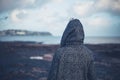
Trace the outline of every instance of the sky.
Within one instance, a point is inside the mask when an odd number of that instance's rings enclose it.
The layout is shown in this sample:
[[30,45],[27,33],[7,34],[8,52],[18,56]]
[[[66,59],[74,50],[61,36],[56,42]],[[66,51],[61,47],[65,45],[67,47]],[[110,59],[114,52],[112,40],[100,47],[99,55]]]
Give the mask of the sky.
[[1,30],[14,29],[18,29],[34,31],[47,31],[51,33],[56,36],[60,36],[62,35],[65,28],[68,23],[72,18],[76,18],[80,20],[84,28],[85,34],[87,36],[119,36],[120,38],[120,0],[0,0],[0,32]]

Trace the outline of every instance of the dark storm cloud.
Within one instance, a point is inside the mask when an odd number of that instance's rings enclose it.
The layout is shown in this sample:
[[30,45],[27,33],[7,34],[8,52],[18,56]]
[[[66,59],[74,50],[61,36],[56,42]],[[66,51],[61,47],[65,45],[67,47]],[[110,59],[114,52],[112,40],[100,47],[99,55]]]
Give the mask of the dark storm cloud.
[[10,11],[16,9],[21,9],[30,8],[34,8],[39,7],[45,3],[49,1],[47,0],[0,0],[0,14],[1,12]]

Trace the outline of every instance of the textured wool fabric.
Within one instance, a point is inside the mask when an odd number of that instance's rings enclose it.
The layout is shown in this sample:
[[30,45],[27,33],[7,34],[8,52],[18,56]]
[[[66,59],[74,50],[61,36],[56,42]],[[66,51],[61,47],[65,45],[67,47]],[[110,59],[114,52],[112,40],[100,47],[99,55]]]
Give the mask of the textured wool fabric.
[[53,59],[52,63],[48,77],[48,79],[46,80],[96,80],[95,77],[96,79],[94,67],[93,61],[94,63],[94,59],[92,51],[91,51],[86,47],[85,47],[83,43],[84,41],[84,34],[83,27],[79,20],[78,19],[74,19],[70,21],[67,26],[63,34],[61,41],[61,47],[56,51],[54,56]]

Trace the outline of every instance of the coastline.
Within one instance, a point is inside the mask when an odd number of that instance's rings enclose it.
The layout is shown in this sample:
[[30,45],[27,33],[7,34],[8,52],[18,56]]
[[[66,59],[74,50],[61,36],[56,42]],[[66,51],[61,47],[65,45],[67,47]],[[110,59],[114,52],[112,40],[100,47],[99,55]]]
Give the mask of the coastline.
[[[56,49],[60,47],[59,46],[58,44],[54,45],[51,44],[51,45],[44,44],[32,42],[0,42],[0,76],[1,74],[0,80],[11,80],[15,79],[28,80],[32,79],[33,80],[46,80],[46,78],[48,74],[52,59],[52,55],[53,56]],[[119,73],[120,75],[120,69],[119,71],[120,65],[120,44],[114,44],[110,43],[112,44],[85,44],[86,46],[94,52],[95,58],[96,72],[98,79],[105,80],[120,80]]]

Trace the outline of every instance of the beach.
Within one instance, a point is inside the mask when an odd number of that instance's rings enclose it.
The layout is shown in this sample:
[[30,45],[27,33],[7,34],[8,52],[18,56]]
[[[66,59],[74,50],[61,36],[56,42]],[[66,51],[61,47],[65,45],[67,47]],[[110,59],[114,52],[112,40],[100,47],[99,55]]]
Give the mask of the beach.
[[[47,78],[51,63],[54,53],[59,47],[59,45],[57,44],[52,45],[44,44],[33,42],[0,42],[0,80],[46,80]],[[93,51],[95,58],[95,67],[97,76],[97,80],[120,80],[120,44],[114,44],[110,43],[112,44],[85,44],[87,47]]]

